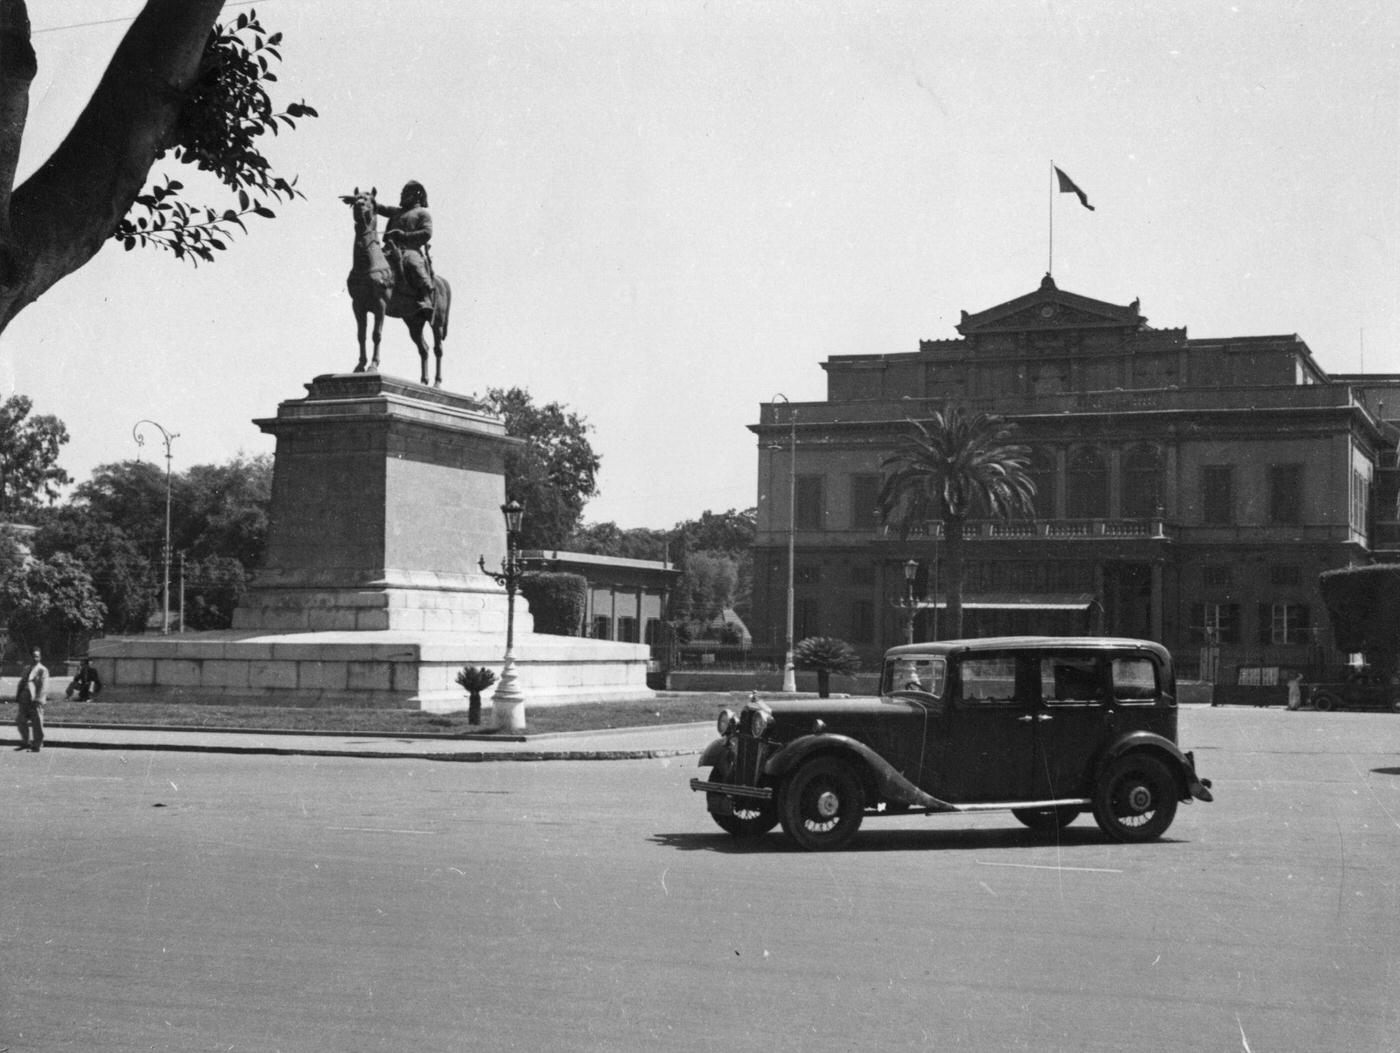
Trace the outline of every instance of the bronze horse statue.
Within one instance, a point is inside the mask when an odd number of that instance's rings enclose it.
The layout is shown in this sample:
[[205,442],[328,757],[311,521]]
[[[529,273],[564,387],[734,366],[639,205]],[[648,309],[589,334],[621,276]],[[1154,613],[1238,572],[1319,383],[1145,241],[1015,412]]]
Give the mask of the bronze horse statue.
[[[385,315],[403,319],[418,350],[421,364],[421,384],[428,385],[428,344],[423,330],[431,327],[436,368],[433,385],[440,388],[443,342],[447,334],[451,297],[450,285],[443,277],[434,275],[433,307],[423,308],[410,290],[404,288],[403,273],[397,262],[397,247],[382,247],[377,227],[376,188],[363,193],[357,186],[354,193],[340,198],[353,209],[355,231],[352,266],[346,282],[357,324],[359,359],[354,372],[379,372],[381,334]],[[373,358],[366,362],[366,325],[370,313],[374,318],[372,334]]]

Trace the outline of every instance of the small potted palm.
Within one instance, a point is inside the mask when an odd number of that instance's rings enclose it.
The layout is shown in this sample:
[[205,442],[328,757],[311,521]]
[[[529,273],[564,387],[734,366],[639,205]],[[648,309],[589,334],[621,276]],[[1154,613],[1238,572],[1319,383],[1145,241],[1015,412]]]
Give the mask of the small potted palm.
[[481,720],[481,692],[496,682],[496,674],[490,669],[483,667],[465,667],[456,675],[456,681],[469,695],[468,722],[472,725],[479,725]]

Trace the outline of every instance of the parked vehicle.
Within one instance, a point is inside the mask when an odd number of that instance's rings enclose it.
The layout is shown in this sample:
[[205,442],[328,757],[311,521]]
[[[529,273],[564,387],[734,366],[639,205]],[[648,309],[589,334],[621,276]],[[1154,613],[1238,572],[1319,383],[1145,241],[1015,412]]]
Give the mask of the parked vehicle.
[[726,708],[718,716],[719,737],[704,751],[699,764],[711,769],[708,779],[692,779],[691,789],[705,793],[708,811],[719,826],[738,838],[766,833],[778,825],[804,850],[836,849],[847,844],[867,817],[917,813],[962,813],[1006,810],[1033,831],[1055,831],[1088,811],[1109,837],[1131,843],[1159,838],[1172,823],[1179,801],[1211,801],[1210,782],[1197,776],[1193,756],[1177,747],[1177,709],[1172,658],[1156,643],[1131,639],[1009,637],[903,645],[885,654],[879,698],[749,701],[738,714]]
[[1349,671],[1343,675],[1318,681],[1305,685],[1305,698],[1317,711],[1328,711],[1339,709],[1400,709],[1400,688],[1392,679],[1364,666]]

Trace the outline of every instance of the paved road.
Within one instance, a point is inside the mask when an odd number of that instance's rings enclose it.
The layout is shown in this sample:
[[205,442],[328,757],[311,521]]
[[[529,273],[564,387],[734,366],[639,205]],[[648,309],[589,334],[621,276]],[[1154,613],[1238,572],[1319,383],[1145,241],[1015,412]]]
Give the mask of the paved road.
[[852,1049],[1382,1051],[1400,1047],[1400,881],[1400,720],[1392,715],[1206,709],[1183,712],[1183,739],[1216,787],[1217,803],[1184,808],[1165,842],[1133,847],[1109,844],[1083,819],[1055,842],[1038,841],[1003,817],[905,818],[867,826],[848,853],[795,853],[778,834],[743,846],[717,831],[687,788],[693,757],[537,764],[457,764],[426,760],[75,749],[0,754],[0,1045],[21,1051],[404,1050]]

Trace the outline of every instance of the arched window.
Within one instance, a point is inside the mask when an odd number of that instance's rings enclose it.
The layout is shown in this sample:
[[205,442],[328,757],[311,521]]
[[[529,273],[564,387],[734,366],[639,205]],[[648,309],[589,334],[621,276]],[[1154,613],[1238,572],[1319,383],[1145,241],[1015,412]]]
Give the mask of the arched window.
[[1067,467],[1066,505],[1068,517],[1077,519],[1106,518],[1109,513],[1109,475],[1106,460],[1101,452],[1091,447],[1083,447],[1071,452]]
[[1162,469],[1160,452],[1155,448],[1144,446],[1131,449],[1125,456],[1122,463],[1123,478],[1122,511],[1125,518],[1151,519],[1156,516],[1162,500]]
[[1035,515],[1037,519],[1046,520],[1057,518],[1058,473],[1056,452],[1051,448],[1036,447],[1031,452],[1029,474],[1036,488],[1034,500]]

